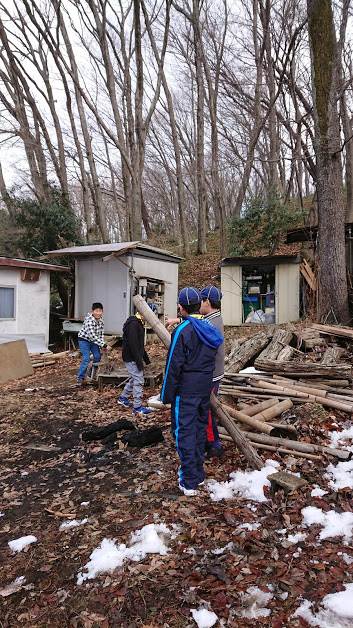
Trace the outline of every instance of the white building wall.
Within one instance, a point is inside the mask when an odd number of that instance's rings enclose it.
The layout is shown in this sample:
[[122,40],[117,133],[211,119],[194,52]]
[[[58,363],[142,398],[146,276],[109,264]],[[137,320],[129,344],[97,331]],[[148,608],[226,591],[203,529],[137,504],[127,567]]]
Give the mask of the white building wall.
[[162,260],[158,260],[134,256],[133,261],[133,266],[137,277],[147,277],[159,280],[165,282],[165,293],[164,297],[165,313],[168,318],[176,316],[177,310],[178,284],[178,271],[179,265],[176,263]]
[[6,268],[2,267],[0,270],[0,287],[15,287],[15,319],[0,319],[0,334],[40,334],[45,336],[45,341],[48,346],[49,340],[49,323],[50,301],[50,273],[46,271],[41,270],[39,280],[35,282],[27,282],[21,280],[21,269],[15,268]]
[[238,265],[230,266],[221,266],[221,290],[223,295],[222,302],[222,316],[225,325],[233,326],[242,325],[242,267]]

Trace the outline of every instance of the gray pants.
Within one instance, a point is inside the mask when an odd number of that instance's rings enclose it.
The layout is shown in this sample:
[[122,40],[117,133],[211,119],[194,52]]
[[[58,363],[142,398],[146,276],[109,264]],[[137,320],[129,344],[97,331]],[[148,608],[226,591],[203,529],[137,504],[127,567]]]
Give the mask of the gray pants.
[[134,408],[139,408],[142,404],[143,393],[144,379],[144,375],[143,370],[138,370],[137,366],[135,362],[124,362],[125,366],[129,372],[130,378],[123,390],[122,395],[128,398],[133,394],[133,404]]

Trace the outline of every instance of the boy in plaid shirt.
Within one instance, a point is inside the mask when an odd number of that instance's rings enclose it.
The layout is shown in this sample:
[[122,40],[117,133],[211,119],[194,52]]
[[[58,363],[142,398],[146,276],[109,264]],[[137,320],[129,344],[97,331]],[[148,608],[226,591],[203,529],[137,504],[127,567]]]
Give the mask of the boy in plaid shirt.
[[78,335],[79,344],[79,348],[82,355],[82,358],[77,377],[79,387],[83,385],[90,359],[90,354],[93,353],[93,360],[95,363],[101,361],[101,350],[105,350],[107,346],[104,341],[104,332],[103,305],[97,302],[92,304],[92,311],[86,315],[83,325]]

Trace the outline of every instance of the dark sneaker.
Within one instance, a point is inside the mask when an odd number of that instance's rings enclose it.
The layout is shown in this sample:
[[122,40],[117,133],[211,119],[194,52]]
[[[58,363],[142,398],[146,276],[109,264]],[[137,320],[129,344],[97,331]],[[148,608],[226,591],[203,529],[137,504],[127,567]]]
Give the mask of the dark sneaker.
[[132,405],[128,398],[122,395],[120,395],[117,400],[117,402],[118,404],[123,406],[127,408],[130,408]]
[[79,387],[83,387],[85,384],[84,380],[78,379],[80,380],[77,380],[76,386]]
[[141,406],[138,408],[134,408],[133,410],[133,414],[137,415],[146,416],[153,414],[153,410],[152,409],[148,407]]

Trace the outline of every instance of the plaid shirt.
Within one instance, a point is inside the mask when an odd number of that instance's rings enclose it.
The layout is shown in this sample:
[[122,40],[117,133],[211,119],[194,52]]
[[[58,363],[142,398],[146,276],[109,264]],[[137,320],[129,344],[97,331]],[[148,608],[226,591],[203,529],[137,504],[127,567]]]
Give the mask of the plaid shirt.
[[81,329],[78,334],[78,339],[86,340],[95,344],[102,348],[105,344],[104,339],[104,322],[103,318],[96,320],[92,314],[88,313],[85,318]]

